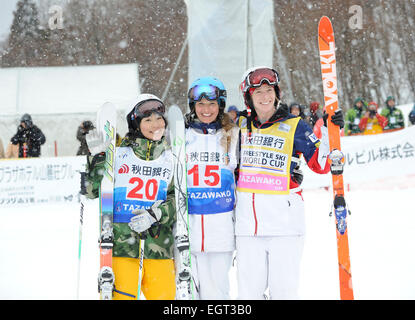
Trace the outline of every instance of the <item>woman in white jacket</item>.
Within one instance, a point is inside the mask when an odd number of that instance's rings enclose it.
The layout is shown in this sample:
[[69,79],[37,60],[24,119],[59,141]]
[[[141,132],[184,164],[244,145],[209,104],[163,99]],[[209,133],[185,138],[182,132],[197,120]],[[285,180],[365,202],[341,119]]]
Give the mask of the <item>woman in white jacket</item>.
[[222,81],[212,77],[206,77],[195,80],[190,87],[188,94],[190,113],[186,115],[186,149],[188,178],[187,182],[188,194],[189,228],[191,251],[192,274],[200,300],[217,299],[224,300],[229,298],[229,280],[228,275],[232,262],[233,253],[235,248],[234,227],[235,186],[234,171],[237,165],[237,154],[239,129],[233,124],[228,115],[224,113],[226,101],[226,91]]

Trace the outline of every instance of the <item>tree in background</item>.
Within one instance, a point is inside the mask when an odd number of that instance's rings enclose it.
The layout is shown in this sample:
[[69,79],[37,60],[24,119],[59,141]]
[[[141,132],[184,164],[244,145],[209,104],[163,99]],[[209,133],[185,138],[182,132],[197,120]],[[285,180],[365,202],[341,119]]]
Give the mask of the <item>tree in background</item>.
[[[274,66],[283,78],[282,87],[284,101],[288,103],[295,101],[307,105],[312,101],[323,101],[319,56],[317,44],[317,24],[322,15],[327,15],[332,19],[335,31],[339,100],[343,109],[351,108],[356,97],[363,97],[368,100],[383,101],[392,94],[401,104],[414,100],[415,80],[415,0],[400,1],[384,0],[364,0],[280,1],[274,0],[274,28],[279,44],[274,47]],[[151,92],[161,97],[187,35],[187,14],[185,0],[19,0],[8,40],[4,44],[1,67],[88,65],[127,63],[137,63],[139,67],[140,86],[142,92]],[[166,104],[175,103],[186,106],[188,62],[186,50],[166,98]],[[63,6],[64,28],[52,30],[48,28],[48,9],[53,3]],[[356,5],[362,9],[362,28],[350,28],[349,21],[352,16],[348,9]]]
[[[274,65],[277,69],[284,68],[288,71],[282,85],[283,97],[286,102],[296,101],[307,104],[311,101],[323,101],[323,95],[317,37],[317,27],[319,19],[324,15],[330,17],[333,23],[335,34],[339,99],[340,104],[343,109],[351,108],[356,97],[363,97],[368,100],[383,101],[392,94],[402,103],[413,102],[415,87],[415,35],[413,31],[415,26],[415,1],[369,0],[332,0],[314,1],[300,0],[298,1],[274,1],[274,28],[278,38],[280,51],[274,50]],[[361,7],[362,24],[361,28],[353,28],[349,22],[354,16],[353,6]],[[289,83],[291,90],[286,90]]]

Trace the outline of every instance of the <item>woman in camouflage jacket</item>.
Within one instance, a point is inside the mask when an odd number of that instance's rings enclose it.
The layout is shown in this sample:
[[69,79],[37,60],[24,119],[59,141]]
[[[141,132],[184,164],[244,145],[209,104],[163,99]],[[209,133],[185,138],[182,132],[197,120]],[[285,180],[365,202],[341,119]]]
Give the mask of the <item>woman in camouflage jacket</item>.
[[[164,118],[164,106],[160,99],[152,95],[143,94],[134,108],[127,116],[129,132],[116,150],[115,159],[114,218],[113,230],[114,234],[113,261],[113,269],[115,277],[115,291],[113,295],[113,299],[136,299],[138,287],[139,259],[139,250],[140,236],[146,236],[144,250],[143,275],[141,286],[142,292],[148,300],[175,299],[175,274],[173,258],[174,239],[172,230],[175,222],[175,203],[172,162],[172,155],[170,147],[163,136],[167,122]],[[87,197],[92,198],[97,198],[101,181],[105,158],[105,153],[100,153],[92,157],[88,157],[87,184]]]

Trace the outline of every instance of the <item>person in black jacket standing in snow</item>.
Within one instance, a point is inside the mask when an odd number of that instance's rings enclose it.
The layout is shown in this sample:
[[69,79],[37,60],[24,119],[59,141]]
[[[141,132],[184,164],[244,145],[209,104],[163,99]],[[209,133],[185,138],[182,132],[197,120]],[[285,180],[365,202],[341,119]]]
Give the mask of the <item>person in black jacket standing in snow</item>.
[[20,123],[18,127],[17,132],[11,139],[11,143],[14,145],[19,145],[19,158],[32,157],[39,157],[41,153],[41,145],[45,143],[46,139],[42,131],[35,125],[33,123],[31,116],[28,114],[24,114],[20,120]]

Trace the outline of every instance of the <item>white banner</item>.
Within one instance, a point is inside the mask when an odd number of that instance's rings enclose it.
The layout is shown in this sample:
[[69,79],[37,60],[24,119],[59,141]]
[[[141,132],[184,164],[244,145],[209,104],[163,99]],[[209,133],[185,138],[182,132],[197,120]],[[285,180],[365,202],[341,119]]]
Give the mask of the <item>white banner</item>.
[[[344,176],[344,183],[363,183],[395,177],[409,176],[415,174],[415,125],[399,131],[374,135],[342,137],[341,142],[342,150],[345,156]],[[304,173],[304,179],[302,185],[304,189],[311,188],[315,188],[331,186],[331,174],[322,175],[312,172],[304,162],[301,167]]]
[[78,201],[78,196],[80,189],[80,172],[84,170],[86,161],[86,156],[79,156],[77,157],[34,158],[14,160],[4,160],[0,161],[0,208],[10,206],[39,204]]

